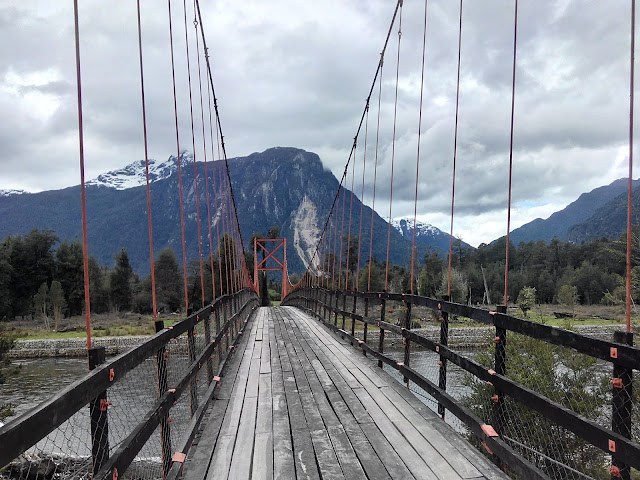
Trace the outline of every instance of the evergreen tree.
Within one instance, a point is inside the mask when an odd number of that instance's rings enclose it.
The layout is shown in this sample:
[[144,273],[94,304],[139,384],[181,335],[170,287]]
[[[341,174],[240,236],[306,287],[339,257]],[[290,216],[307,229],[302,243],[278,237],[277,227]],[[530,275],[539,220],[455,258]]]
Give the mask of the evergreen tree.
[[114,269],[111,273],[111,283],[110,288],[112,304],[115,309],[119,311],[126,311],[131,309],[132,301],[131,281],[133,276],[133,271],[129,261],[128,254],[126,248],[122,248],[121,253],[115,256],[116,264]]
[[183,305],[183,288],[179,265],[176,258],[175,254],[171,248],[166,248],[160,252],[156,258],[155,263],[156,290],[158,309],[160,311],[167,310],[170,312],[178,312]]
[[84,307],[84,284],[83,249],[82,244],[77,238],[72,244],[65,240],[58,246],[55,257],[55,277],[61,284],[65,295],[66,309],[64,313],[70,316],[81,315]]

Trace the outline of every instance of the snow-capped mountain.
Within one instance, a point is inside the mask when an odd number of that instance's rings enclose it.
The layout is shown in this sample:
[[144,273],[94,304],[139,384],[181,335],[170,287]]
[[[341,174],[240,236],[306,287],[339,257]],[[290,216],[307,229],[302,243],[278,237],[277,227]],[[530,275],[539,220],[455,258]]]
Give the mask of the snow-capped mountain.
[[[391,223],[393,227],[397,229],[404,237],[411,237],[413,234],[413,218],[404,217],[404,218],[393,219]],[[444,234],[440,229],[430,224],[417,220],[416,223],[416,237],[425,236],[434,236]]]
[[29,193],[23,190],[10,189],[6,189],[4,190],[0,189],[0,197],[7,197],[15,195],[21,195]]
[[[417,220],[416,223],[416,243],[431,245],[439,248],[443,250],[448,250],[449,246],[449,234],[442,231],[433,225]],[[413,236],[413,218],[404,217],[393,219],[391,223],[394,228],[404,237],[411,241]],[[471,246],[461,241],[463,247],[469,247]]]
[[[136,162],[132,163],[121,169],[102,174],[86,183],[91,185],[123,190],[146,184],[145,160],[141,160]],[[158,161],[153,159],[149,159],[149,178],[151,183],[168,178],[177,170],[177,165],[176,156],[171,156],[165,161]],[[193,154],[185,151],[180,154],[182,166],[193,163]]]

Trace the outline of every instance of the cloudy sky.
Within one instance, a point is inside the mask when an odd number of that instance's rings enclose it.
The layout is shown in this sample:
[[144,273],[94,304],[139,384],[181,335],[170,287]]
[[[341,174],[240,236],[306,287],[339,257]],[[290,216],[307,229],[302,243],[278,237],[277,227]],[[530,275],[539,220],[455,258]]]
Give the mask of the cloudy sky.
[[[327,167],[341,177],[395,5],[395,0],[200,0],[229,157],[242,156],[274,146],[294,146],[318,153]],[[513,227],[552,214],[584,192],[627,175],[630,17],[630,0],[526,0],[520,2],[514,144]],[[72,0],[5,0],[0,3],[0,189],[22,189],[33,192],[79,184],[77,118]],[[474,246],[494,239],[506,233],[506,214],[514,0],[468,0],[464,2],[455,233]],[[142,133],[135,1],[113,0],[106,2],[79,2],[85,124],[86,175],[88,179],[144,158]],[[449,231],[457,59],[458,1],[429,0],[420,171],[419,218]],[[417,144],[424,1],[405,0],[402,17],[396,137],[393,217],[412,216]],[[142,0],[142,18],[150,157],[163,160],[176,153],[167,2]],[[383,70],[376,210],[385,217],[388,213],[398,24],[394,26]],[[172,1],[177,76],[181,148],[192,150],[182,1]],[[365,202],[370,204],[377,114],[377,90],[370,109]],[[196,131],[200,123],[192,0],[187,2]],[[357,143],[356,186],[362,179],[364,136]],[[202,141],[196,132],[197,157]]]

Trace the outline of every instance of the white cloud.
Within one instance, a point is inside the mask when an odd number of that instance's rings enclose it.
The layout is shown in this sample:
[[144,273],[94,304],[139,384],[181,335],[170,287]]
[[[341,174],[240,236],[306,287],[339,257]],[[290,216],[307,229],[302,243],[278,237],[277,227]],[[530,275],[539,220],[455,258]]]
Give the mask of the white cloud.
[[[391,16],[393,3],[380,0],[308,2],[289,0],[201,2],[228,154],[237,157],[274,146],[295,146],[315,151],[338,178],[342,174]],[[514,146],[514,227],[566,205],[581,193],[626,175],[628,116],[629,9],[627,1],[545,0],[520,3]],[[0,163],[0,188],[18,188],[35,191],[78,184],[77,123],[72,3],[8,0],[0,5],[0,110],[3,114],[0,138],[4,156]],[[513,28],[512,3],[499,0],[464,2],[455,231],[472,244],[489,241],[505,233]],[[82,2],[80,8],[87,177],[92,177],[143,158],[135,4],[127,0],[114,0],[107,5]],[[420,217],[448,231],[453,151],[458,22],[458,4],[449,0],[429,0],[419,195]],[[393,216],[413,214],[423,11],[423,2],[404,2],[398,112],[396,129]],[[167,7],[142,3],[143,36],[150,157],[163,159],[176,152]],[[397,31],[393,30],[384,67],[376,208],[385,216],[389,187]],[[181,148],[191,148],[182,2],[172,2]],[[376,87],[370,109],[365,201],[370,204],[375,148],[377,105]],[[194,45],[190,47],[196,126],[200,118]],[[359,139],[356,172],[361,171],[364,138]],[[187,24],[193,42],[193,14],[189,5]],[[196,128],[196,155],[202,156],[200,130]]]

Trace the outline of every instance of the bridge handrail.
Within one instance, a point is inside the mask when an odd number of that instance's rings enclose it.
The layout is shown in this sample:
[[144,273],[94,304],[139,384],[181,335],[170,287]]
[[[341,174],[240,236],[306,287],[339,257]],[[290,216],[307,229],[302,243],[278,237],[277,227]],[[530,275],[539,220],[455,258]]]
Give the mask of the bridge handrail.
[[[522,385],[517,382],[451,350],[446,344],[434,341],[409,329],[384,321],[365,316],[338,307],[337,296],[360,298],[381,301],[389,300],[424,306],[444,313],[465,316],[480,322],[517,333],[552,344],[570,348],[580,353],[631,369],[640,370],[640,349],[629,345],[593,338],[571,331],[541,324],[509,315],[447,301],[413,295],[382,292],[366,292],[331,290],[317,287],[297,289],[284,299],[283,304],[296,304],[317,315],[313,308],[309,308],[311,303],[334,314],[354,320],[351,334],[319,316],[326,325],[349,339],[364,351],[390,366],[422,388],[457,417],[483,442],[505,462],[528,478],[539,473],[546,477],[515,451],[499,437],[488,436],[482,427],[484,422],[469,409],[461,405],[443,389],[403,362],[398,362],[355,336],[354,329],[355,321],[379,327],[381,331],[387,330],[399,335],[406,341],[414,342],[438,354],[483,381],[491,383],[498,390],[557,424],[565,428],[606,453],[612,453],[612,441],[614,455],[628,465],[640,470],[640,445],[625,437]],[[334,296],[336,306],[325,303],[319,298],[324,294]]]
[[[611,363],[615,363],[625,367],[640,370],[640,349],[626,344],[591,337],[555,326],[551,326],[510,315],[463,304],[414,295],[382,292],[367,292],[332,290],[319,288],[328,293],[380,300],[387,300],[410,303],[455,315],[463,316],[490,326],[497,327],[560,346],[571,348],[576,351]],[[362,321],[368,321],[352,312],[339,310],[338,314]],[[612,348],[616,348],[616,358],[611,356]],[[396,333],[401,333],[402,327],[397,327]],[[326,308],[333,308],[329,304]]]
[[[244,289],[235,293],[220,296],[211,304],[171,326],[165,328],[135,347],[102,364],[33,409],[15,418],[0,428],[0,443],[3,447],[0,451],[0,467],[8,464],[58,427],[100,394],[117,383],[130,371],[155,354],[172,340],[189,331],[215,311],[227,303],[235,301],[248,292],[254,293],[249,289]],[[165,405],[170,407],[197,372],[198,362],[208,357],[204,353],[211,354],[238,315],[253,301],[250,297],[245,304],[232,316],[227,320],[214,339],[191,366],[173,392],[165,392],[156,404],[155,412]]]

